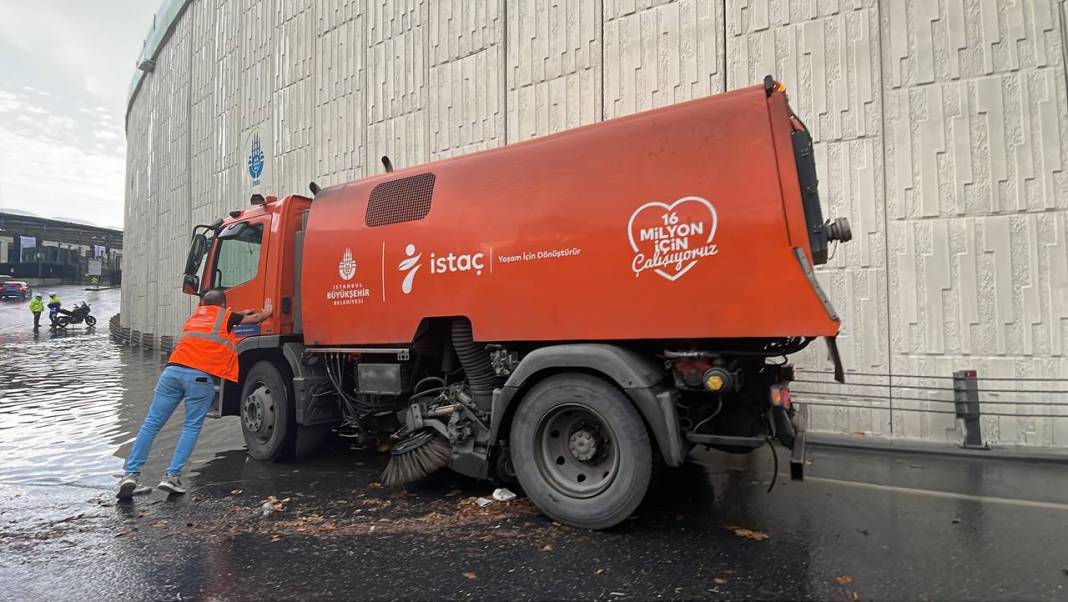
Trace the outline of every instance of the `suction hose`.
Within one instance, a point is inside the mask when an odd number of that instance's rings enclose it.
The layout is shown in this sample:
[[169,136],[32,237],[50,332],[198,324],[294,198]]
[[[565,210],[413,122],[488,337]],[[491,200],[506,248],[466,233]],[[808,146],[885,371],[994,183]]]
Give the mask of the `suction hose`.
[[451,327],[451,336],[454,349],[464,371],[474,399],[479,408],[488,409],[492,401],[492,394],[497,382],[497,377],[484,344],[474,342],[471,324],[466,318],[454,318]]

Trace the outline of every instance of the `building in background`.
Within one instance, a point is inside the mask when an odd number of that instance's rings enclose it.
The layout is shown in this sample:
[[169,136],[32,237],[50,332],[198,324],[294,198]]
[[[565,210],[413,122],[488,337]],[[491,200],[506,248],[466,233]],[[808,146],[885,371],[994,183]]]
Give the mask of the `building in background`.
[[137,263],[126,267],[122,325],[155,337],[176,334],[193,301],[178,289],[191,226],[209,222],[247,203],[251,193],[306,193],[309,180],[326,186],[379,172],[382,154],[406,167],[757,83],[768,73],[785,82],[795,107],[816,137],[821,191],[827,215],[849,216],[855,235],[819,273],[844,322],[840,345],[849,373],[849,386],[829,385],[829,364],[819,341],[799,357],[798,397],[808,402],[811,429],[941,441],[960,440],[951,376],[955,370],[977,369],[981,380],[982,434],[991,443],[1068,447],[1068,376],[1068,93],[1066,89],[1066,3],[1062,0],[634,0],[172,0],[161,7],[132,84],[127,120],[126,234]]
[[93,283],[108,286],[121,285],[123,242],[123,231],[80,222],[48,219],[20,212],[0,212],[0,274],[10,275],[36,286],[55,284]]

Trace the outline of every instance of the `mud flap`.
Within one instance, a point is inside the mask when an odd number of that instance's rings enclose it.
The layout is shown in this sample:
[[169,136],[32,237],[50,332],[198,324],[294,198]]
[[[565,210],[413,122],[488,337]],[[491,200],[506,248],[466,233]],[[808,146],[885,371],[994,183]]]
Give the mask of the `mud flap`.
[[804,477],[805,455],[805,446],[806,434],[804,431],[796,432],[791,452],[790,463],[790,468],[791,480],[798,481],[803,481]]
[[215,379],[214,388],[215,392],[215,396],[211,406],[207,414],[207,417],[212,418],[222,418],[222,406],[223,388],[219,379]]
[[840,355],[836,341],[836,336],[829,336],[825,338],[830,358],[834,365],[834,377],[837,382],[845,384],[844,374],[844,370]]

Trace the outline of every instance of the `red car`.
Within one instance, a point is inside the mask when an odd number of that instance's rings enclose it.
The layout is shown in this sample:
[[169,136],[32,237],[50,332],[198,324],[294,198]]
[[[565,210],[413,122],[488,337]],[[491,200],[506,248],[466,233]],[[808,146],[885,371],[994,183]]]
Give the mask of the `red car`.
[[9,280],[4,282],[0,287],[0,298],[9,298],[16,297],[26,301],[30,296],[31,290],[27,283],[20,281]]

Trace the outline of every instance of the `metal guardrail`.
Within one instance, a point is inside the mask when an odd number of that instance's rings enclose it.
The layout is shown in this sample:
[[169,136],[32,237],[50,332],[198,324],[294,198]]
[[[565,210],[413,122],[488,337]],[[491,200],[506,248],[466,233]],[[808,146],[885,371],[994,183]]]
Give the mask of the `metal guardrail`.
[[[982,376],[975,370],[959,370],[950,375],[921,375],[850,372],[849,391],[818,390],[810,385],[833,385],[837,388],[842,386],[833,382],[833,371],[797,369],[799,387],[791,391],[805,405],[817,407],[834,407],[886,411],[891,413],[904,412],[955,416],[960,422],[964,448],[985,448],[981,430],[982,417],[1068,419],[1068,378],[1059,378]],[[1024,383],[1025,388],[1010,388],[1006,383]],[[1048,384],[1050,388],[1041,388],[1039,383]],[[874,402],[866,404],[859,400]]]
[[120,314],[116,314],[109,321],[109,330],[112,340],[124,346],[131,346],[140,348],[144,350],[152,350],[168,356],[173,350],[175,337],[165,335],[157,337],[152,333],[147,333],[121,326]]

